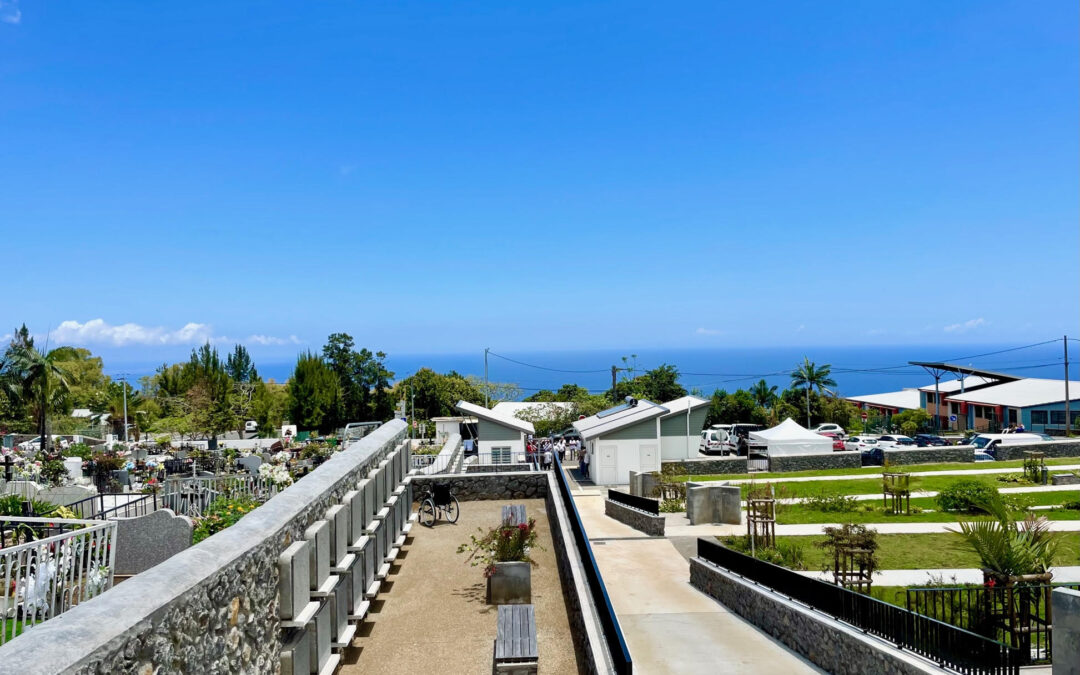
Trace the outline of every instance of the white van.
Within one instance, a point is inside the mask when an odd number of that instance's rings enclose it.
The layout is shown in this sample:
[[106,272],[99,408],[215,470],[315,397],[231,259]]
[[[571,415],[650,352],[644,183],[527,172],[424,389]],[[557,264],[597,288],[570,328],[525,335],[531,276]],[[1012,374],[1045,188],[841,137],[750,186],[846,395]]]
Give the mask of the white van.
[[1010,433],[1006,434],[977,434],[970,442],[976,453],[985,453],[996,458],[995,448],[1005,446],[1035,444],[1046,442],[1041,435],[1030,433]]
[[726,431],[719,429],[706,429],[701,432],[701,439],[699,445],[699,452],[706,455],[717,454],[724,454],[724,450],[726,435]]

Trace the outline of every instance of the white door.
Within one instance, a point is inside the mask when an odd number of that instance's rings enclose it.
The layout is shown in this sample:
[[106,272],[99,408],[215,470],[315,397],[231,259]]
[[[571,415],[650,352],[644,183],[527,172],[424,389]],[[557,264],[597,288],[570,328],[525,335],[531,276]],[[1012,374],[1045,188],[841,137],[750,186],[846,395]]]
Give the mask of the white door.
[[593,477],[594,481],[600,484],[612,484],[616,482],[616,466],[617,450],[618,446],[614,444],[599,446],[599,460],[598,464],[599,470]]
[[645,472],[659,470],[656,459],[657,447],[655,444],[643,444],[639,446],[639,471]]

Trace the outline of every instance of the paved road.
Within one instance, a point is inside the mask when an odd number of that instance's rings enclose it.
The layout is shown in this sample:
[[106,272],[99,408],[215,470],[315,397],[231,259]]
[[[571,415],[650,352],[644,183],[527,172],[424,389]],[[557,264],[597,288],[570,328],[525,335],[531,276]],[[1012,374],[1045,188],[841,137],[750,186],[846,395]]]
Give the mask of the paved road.
[[603,506],[605,491],[587,486],[574,490],[574,497],[633,659],[635,673],[732,673],[792,675],[822,672],[717,602],[693,588],[689,583],[689,569],[683,552],[697,545],[685,539],[672,540],[649,537],[604,515]]

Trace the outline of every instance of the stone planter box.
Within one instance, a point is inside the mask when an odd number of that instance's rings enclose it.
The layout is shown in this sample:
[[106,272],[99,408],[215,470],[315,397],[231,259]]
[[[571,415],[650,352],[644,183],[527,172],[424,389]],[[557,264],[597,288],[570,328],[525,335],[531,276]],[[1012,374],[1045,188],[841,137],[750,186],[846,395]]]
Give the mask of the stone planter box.
[[487,603],[498,605],[505,604],[531,604],[531,564],[527,562],[501,562],[495,564],[495,572],[487,581]]

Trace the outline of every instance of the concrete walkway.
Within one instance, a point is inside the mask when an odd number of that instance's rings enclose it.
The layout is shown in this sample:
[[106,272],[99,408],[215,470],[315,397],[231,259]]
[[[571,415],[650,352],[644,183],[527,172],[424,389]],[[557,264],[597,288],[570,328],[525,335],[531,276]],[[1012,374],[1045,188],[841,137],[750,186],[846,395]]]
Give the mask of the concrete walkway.
[[[919,570],[878,570],[873,575],[873,586],[916,586],[941,582],[961,584],[981,584],[983,580],[982,570],[977,569],[923,569]],[[1063,566],[1052,568],[1054,583],[1080,583],[1080,566]],[[799,573],[810,577],[832,582],[833,578],[832,572],[804,571]]]
[[[732,479],[723,481],[732,484],[739,484],[755,482],[803,482],[849,480],[881,478],[881,472],[867,472],[869,473],[823,476],[773,477],[749,477],[745,479]],[[935,476],[1022,473],[1022,468],[1015,467],[1011,468],[1001,468],[958,470],[906,472],[909,476]],[[1080,464],[1073,464],[1069,465],[1052,465],[1047,467],[1051,473],[1058,471],[1072,471],[1080,469]],[[895,467],[901,469],[904,467]]]
[[574,497],[633,660],[635,673],[743,673],[789,675],[822,672],[717,602],[693,588],[689,583],[688,563],[671,540],[649,537],[604,515],[605,490],[587,485],[574,488]]
[[[746,533],[746,524],[730,525],[720,524],[691,526],[684,514],[671,514],[679,517],[667,521],[666,532],[668,537],[700,537],[737,535]],[[940,522],[899,522],[897,523],[864,523],[882,534],[912,534],[943,533],[959,530],[958,523]],[[841,523],[827,523],[776,525],[774,533],[778,536],[822,535],[825,527],[841,527]],[[1066,532],[1080,532],[1080,521],[1049,521],[1049,529],[1053,531]]]

